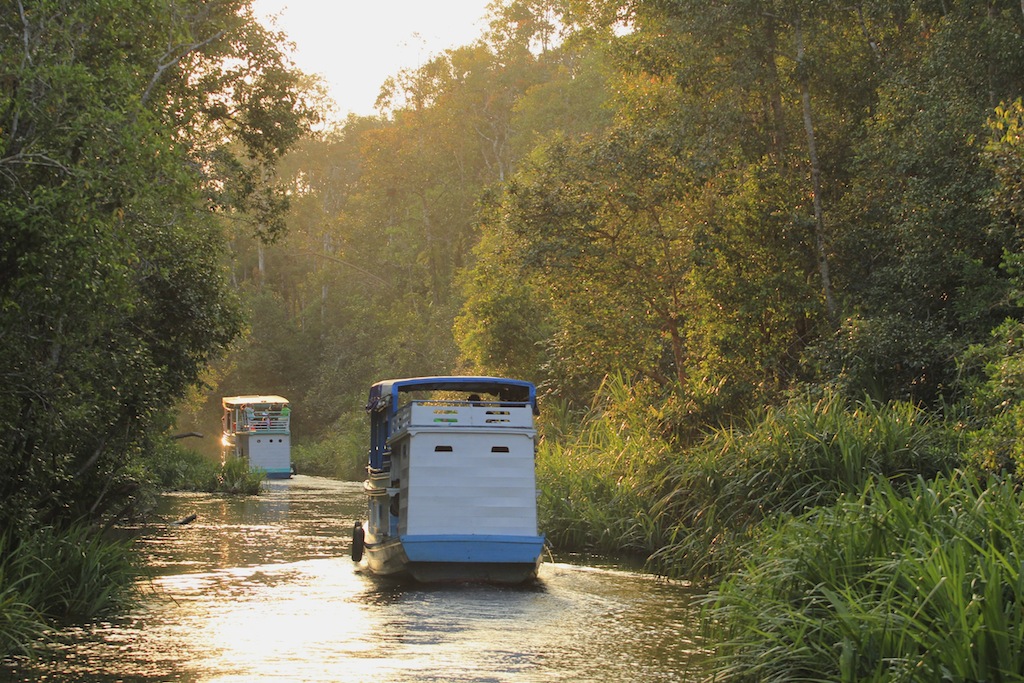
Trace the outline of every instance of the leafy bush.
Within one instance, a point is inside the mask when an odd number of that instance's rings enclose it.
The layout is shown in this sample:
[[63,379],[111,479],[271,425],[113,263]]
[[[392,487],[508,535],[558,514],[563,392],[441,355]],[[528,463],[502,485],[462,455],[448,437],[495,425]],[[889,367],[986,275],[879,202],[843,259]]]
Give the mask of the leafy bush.
[[994,330],[988,343],[971,346],[959,359],[961,378],[959,386],[963,398],[958,406],[965,433],[965,454],[972,465],[986,471],[1024,474],[1024,322],[1009,320]]
[[751,419],[747,428],[720,428],[666,468],[662,483],[666,492],[655,509],[658,523],[665,526],[669,541],[652,559],[654,565],[669,575],[714,576],[734,567],[762,520],[780,514],[800,514],[814,507],[833,504],[841,494],[858,491],[872,477],[907,478],[950,470],[956,463],[953,445],[943,424],[912,404],[902,402],[878,403],[867,400],[855,405],[834,393],[821,398],[803,397]]
[[227,459],[221,468],[216,478],[216,492],[233,494],[250,495],[258,494],[266,477],[266,472],[259,469],[251,470],[248,461],[242,458],[232,457]]
[[330,477],[345,480],[358,481],[364,479],[366,470],[368,440],[364,417],[360,416],[358,425],[339,433],[334,434],[312,445],[294,447],[292,454],[292,460],[297,471],[303,474]]
[[753,547],[742,571],[725,581],[708,599],[707,622],[710,636],[717,642],[715,680],[724,682],[814,680],[849,681],[1020,680],[1024,659],[1024,494],[1004,479],[983,483],[970,474],[959,473],[929,481],[919,478],[902,493],[882,476],[870,479],[860,494],[843,495],[837,504],[780,523]]

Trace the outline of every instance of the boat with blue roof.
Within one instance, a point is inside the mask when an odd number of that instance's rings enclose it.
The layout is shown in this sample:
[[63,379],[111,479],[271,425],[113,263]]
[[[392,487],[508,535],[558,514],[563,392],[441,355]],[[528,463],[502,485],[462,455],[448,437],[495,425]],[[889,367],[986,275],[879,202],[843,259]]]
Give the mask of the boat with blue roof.
[[371,386],[366,408],[370,419],[370,442],[365,489],[367,500],[367,520],[354,524],[351,557],[379,576],[409,577],[421,582],[476,581],[512,584],[535,580],[546,539],[538,532],[535,457],[537,401],[535,385],[522,380],[475,376],[434,376],[380,381]]

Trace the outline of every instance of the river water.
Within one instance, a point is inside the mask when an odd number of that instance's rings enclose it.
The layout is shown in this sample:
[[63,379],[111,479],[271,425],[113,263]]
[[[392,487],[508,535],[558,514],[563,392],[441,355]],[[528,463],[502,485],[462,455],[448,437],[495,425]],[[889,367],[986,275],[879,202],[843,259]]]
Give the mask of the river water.
[[[302,681],[395,682],[699,681],[702,657],[692,591],[687,586],[621,568],[550,559],[542,565],[538,583],[519,588],[476,584],[425,586],[375,578],[349,560],[351,526],[365,512],[361,484],[299,476],[272,484],[258,497],[237,498],[194,494],[166,495],[157,513],[158,523],[137,530],[150,575],[141,582],[139,604],[122,618],[62,628],[39,659],[0,664],[0,681],[182,682]],[[177,526],[170,522],[195,514],[192,524]]]

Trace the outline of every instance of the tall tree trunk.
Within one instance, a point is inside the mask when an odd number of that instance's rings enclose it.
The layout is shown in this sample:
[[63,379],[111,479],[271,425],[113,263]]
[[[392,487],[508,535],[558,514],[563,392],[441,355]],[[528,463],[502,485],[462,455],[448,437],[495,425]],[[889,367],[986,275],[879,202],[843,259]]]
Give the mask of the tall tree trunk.
[[257,242],[258,262],[258,271],[257,275],[258,279],[257,285],[261,290],[265,274],[265,253],[263,241],[261,240]]
[[827,250],[826,228],[823,216],[820,161],[817,153],[812,113],[809,82],[809,76],[804,59],[805,49],[801,25],[802,20],[798,17],[794,27],[797,50],[797,69],[800,85],[804,127],[806,133],[809,157],[811,164],[811,172],[815,245],[819,275],[821,279],[827,314],[830,321],[834,326],[838,321],[838,311],[833,292]]
[[766,17],[764,24],[764,64],[767,74],[766,82],[771,116],[771,143],[772,151],[776,158],[781,159],[787,144],[787,139],[781,86],[776,63],[777,41],[777,29],[775,20],[771,17]]

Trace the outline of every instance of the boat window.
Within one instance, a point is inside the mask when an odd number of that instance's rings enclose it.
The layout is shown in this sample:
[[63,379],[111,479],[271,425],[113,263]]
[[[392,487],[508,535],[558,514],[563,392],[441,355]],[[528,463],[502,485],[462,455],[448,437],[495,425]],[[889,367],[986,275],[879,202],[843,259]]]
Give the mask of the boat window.
[[453,452],[452,446],[448,445],[437,445],[434,450],[437,452]]

